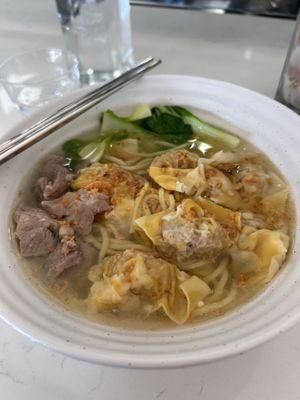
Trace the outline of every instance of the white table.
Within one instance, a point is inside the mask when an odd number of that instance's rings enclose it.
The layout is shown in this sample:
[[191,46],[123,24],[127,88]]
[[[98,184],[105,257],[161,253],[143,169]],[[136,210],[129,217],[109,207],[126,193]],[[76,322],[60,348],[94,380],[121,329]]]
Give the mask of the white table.
[[[198,399],[213,400],[287,400],[300,399],[300,381],[299,377],[300,359],[300,324],[270,343],[238,357],[198,367],[165,371],[140,371],[116,369],[81,362],[52,352],[34,343],[0,321],[0,398],[7,400],[83,400],[97,399],[110,400],[194,400]],[[160,57],[164,60],[159,72],[192,74],[230,81],[250,88],[272,97],[275,91],[294,23],[290,21],[240,16],[212,15],[196,12],[162,10],[135,7],[133,11],[133,33],[136,59],[151,55]],[[55,15],[54,0],[0,0],[0,60],[23,50],[51,46],[61,46],[61,34]],[[2,90],[0,97],[0,133],[8,129],[22,116],[14,108]]]

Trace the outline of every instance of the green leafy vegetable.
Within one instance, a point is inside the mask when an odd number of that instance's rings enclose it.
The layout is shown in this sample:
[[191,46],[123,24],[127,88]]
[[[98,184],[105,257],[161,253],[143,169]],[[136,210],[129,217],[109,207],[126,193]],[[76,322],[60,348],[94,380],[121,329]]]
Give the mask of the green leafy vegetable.
[[100,118],[101,124],[101,133],[114,133],[125,132],[128,134],[133,134],[150,133],[138,125],[132,122],[130,122],[125,118],[120,117],[116,115],[113,111],[108,110],[102,113]]
[[240,139],[233,135],[209,124],[203,121],[186,109],[180,106],[157,106],[150,109],[150,105],[142,104],[136,108],[132,114],[128,117],[120,117],[110,110],[103,112],[100,117],[101,124],[100,135],[93,139],[88,140],[78,139],[72,139],[64,143],[62,148],[64,153],[67,158],[71,159],[71,167],[82,160],[88,160],[92,162],[100,161],[104,153],[113,142],[131,138],[138,140],[155,136],[160,139],[171,143],[178,144],[184,143],[190,139],[195,135],[200,139],[204,141],[209,139],[213,139],[231,148],[237,147],[240,143]]
[[216,140],[226,145],[230,148],[235,148],[239,146],[240,142],[239,138],[231,134],[209,124],[203,121],[186,109],[182,107],[178,106],[165,106],[167,107],[162,107],[163,111],[169,113],[172,115],[180,116],[185,123],[190,125],[193,131],[193,133],[203,140],[207,138],[211,138]]
[[62,149],[64,153],[65,156],[70,159],[76,161],[81,161],[82,158],[80,157],[79,153],[86,145],[90,143],[91,142],[87,140],[77,139],[72,139],[67,141],[63,144]]
[[126,118],[128,119],[127,120],[132,122],[144,119],[151,116],[152,113],[149,105],[147,104],[142,104],[138,106],[137,106],[130,116]]
[[143,121],[143,127],[152,132],[159,135],[161,139],[166,141],[178,144],[183,143],[192,138],[193,132],[191,126],[185,123],[181,117],[177,116],[165,111],[165,107],[154,107],[152,110],[152,115]]
[[63,144],[62,149],[66,157],[70,159],[70,166],[72,170],[80,161],[89,159],[91,162],[95,162],[99,161],[102,156],[104,152],[104,147],[101,153],[99,150],[99,146],[101,149],[103,146],[99,139],[92,141],[93,140],[71,139]]
[[96,143],[97,142],[92,142],[88,144],[79,151],[79,155],[83,161],[88,159],[91,163],[95,162],[100,161],[103,155],[106,148],[106,142],[104,139],[103,141]]
[[71,159],[71,165],[72,169],[79,161],[88,160],[93,163],[101,160],[105,151],[109,146],[112,142],[124,139],[128,136],[122,132],[106,134],[101,135],[96,138],[88,140],[76,139],[72,139],[68,141],[63,144],[62,149],[64,153],[67,158]]

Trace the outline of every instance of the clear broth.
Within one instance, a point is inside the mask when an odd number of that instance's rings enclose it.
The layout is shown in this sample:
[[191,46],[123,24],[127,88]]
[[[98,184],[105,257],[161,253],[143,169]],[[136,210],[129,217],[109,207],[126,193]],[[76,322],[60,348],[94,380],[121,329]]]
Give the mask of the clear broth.
[[[92,316],[87,313],[87,305],[85,299],[92,284],[87,277],[89,268],[85,266],[76,266],[69,269],[64,272],[59,276],[54,284],[49,286],[46,279],[46,272],[42,266],[43,259],[39,258],[25,259],[18,254],[18,245],[15,239],[13,239],[13,245],[18,255],[19,263],[28,279],[32,282],[33,286],[42,294],[71,312],[99,323],[113,326],[125,329],[142,329],[146,330],[169,329],[176,327],[174,323],[166,318],[163,314],[158,312],[149,316],[139,316],[121,313],[116,311],[103,312]],[[188,324],[196,324],[223,315],[229,311],[233,310],[252,299],[264,289],[265,285],[242,288],[238,288],[238,294],[233,302],[223,308],[221,312],[216,312],[196,318],[188,322]],[[16,204],[21,200],[36,205],[36,202],[32,188],[37,175],[36,172],[28,172],[30,173],[24,178],[16,199]],[[253,151],[259,154],[258,161],[266,170],[273,172],[286,182],[286,181],[280,172],[271,161],[251,144],[242,139],[242,143],[240,147],[241,151]],[[293,240],[295,229],[293,224],[295,212],[295,208],[293,200],[290,193],[287,209],[287,214],[290,215],[289,228],[289,232],[290,242],[288,255],[289,255],[293,246]],[[208,156],[216,151],[220,149],[220,147],[211,142],[212,149],[208,151]],[[93,135],[92,131],[84,135],[84,137],[89,137]],[[219,125],[224,126],[223,122],[217,119]],[[284,265],[286,264],[288,257],[287,255]],[[235,128],[236,134],[239,130]],[[40,169],[35,168],[35,171]]]

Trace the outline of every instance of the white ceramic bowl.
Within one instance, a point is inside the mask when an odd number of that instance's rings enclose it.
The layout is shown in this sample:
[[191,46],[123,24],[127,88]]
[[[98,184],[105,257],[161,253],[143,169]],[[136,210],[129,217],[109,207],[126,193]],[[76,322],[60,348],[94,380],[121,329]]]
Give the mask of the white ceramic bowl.
[[[165,75],[147,77],[125,89],[51,136],[0,168],[0,317],[31,339],[53,349],[76,358],[109,365],[153,368],[186,366],[215,360],[246,351],[274,337],[295,323],[300,315],[300,273],[299,238],[296,234],[294,250],[287,264],[266,289],[252,301],[223,317],[195,326],[187,326],[155,332],[137,331],[128,331],[90,322],[68,312],[40,295],[25,278],[12,249],[8,234],[9,211],[21,179],[35,164],[37,160],[67,139],[83,132],[88,128],[98,125],[99,110],[131,107],[142,102],[161,104],[172,103],[196,107],[218,115],[249,133],[248,139],[266,153],[285,175],[291,184],[298,205],[300,190],[300,119],[295,113],[272,100],[256,93],[227,83],[194,77]],[[14,129],[9,135],[13,135],[53,109],[52,105],[40,110]],[[80,95],[80,90],[58,102],[56,106]],[[297,217],[297,232],[299,228],[299,217]]]

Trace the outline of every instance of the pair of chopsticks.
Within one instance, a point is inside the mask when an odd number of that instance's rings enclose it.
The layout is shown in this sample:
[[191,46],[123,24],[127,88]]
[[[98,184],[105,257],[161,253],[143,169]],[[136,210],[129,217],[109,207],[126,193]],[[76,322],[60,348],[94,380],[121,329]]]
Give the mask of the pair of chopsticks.
[[0,164],[4,163],[34,144],[41,140],[68,123],[125,86],[137,79],[161,63],[161,60],[156,60],[150,56],[138,64],[134,67],[100,87],[91,91],[82,97],[59,109],[51,115],[40,120],[29,128],[24,130],[19,134],[8,140],[0,145]]

